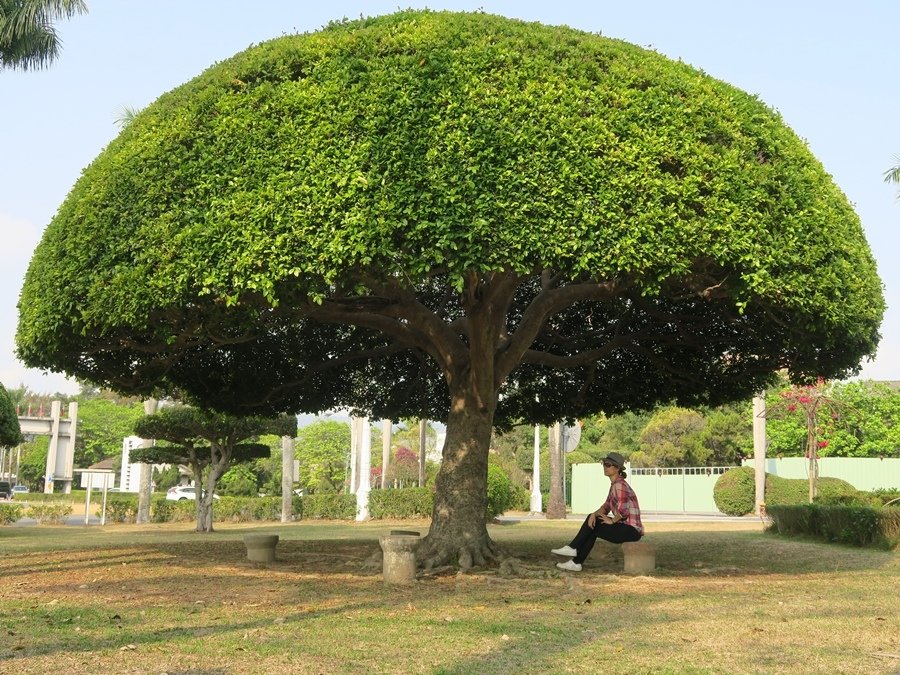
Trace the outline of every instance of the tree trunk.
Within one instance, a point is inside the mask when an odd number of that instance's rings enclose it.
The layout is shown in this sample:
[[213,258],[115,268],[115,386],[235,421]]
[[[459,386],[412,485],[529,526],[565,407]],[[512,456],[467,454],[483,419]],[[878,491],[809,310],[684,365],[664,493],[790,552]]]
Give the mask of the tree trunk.
[[495,402],[488,407],[474,400],[471,393],[462,392],[463,396],[453,396],[443,453],[443,460],[435,482],[435,493],[431,527],[427,536],[421,543],[417,551],[418,560],[426,569],[445,564],[457,564],[463,569],[501,558],[501,551],[489,537],[486,526],[488,454]]
[[557,422],[551,427],[549,437],[550,471],[550,490],[546,514],[546,519],[564,519],[566,515],[566,508],[563,487],[563,473],[562,456],[564,451],[562,447],[562,422]]
[[[152,464],[146,463],[140,463],[138,506],[136,516],[136,524],[143,524],[149,523],[151,519],[150,508],[151,504],[152,482]],[[145,415],[151,415],[156,412],[159,402],[155,399],[146,399],[143,404]],[[154,446],[154,441],[151,439],[143,439],[141,446],[145,448]]]

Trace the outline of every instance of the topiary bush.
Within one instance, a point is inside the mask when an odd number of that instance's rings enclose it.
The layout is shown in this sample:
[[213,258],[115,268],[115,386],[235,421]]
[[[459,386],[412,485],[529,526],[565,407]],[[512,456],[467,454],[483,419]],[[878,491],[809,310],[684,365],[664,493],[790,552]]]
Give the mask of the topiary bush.
[[722,474],[716,482],[713,493],[714,501],[719,511],[727,515],[736,516],[742,516],[754,511],[755,485],[755,470],[750,467],[735,467]]

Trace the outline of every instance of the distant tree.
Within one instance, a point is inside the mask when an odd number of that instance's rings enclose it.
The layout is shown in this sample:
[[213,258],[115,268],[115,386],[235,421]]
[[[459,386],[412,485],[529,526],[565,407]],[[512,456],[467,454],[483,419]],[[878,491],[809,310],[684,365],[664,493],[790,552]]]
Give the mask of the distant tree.
[[611,452],[617,452],[621,454],[627,459],[634,453],[640,450],[641,443],[640,438],[641,433],[651,418],[651,413],[626,412],[622,414],[609,416],[602,424],[600,428],[601,433],[600,438],[596,441],[595,446],[603,456]]
[[107,457],[121,457],[124,437],[133,435],[136,422],[143,416],[143,405],[133,398],[125,399],[131,403],[117,403],[114,399],[97,396],[85,400],[79,397],[77,432],[74,456],[74,466],[84,468]]
[[15,405],[4,386],[0,383],[0,447],[12,447],[20,444],[24,440],[22,436]]
[[342,490],[348,475],[347,469],[351,443],[350,426],[344,422],[333,420],[319,420],[301,428],[298,432],[295,447],[295,453],[299,463],[300,482],[304,489],[310,493],[323,492],[338,492]]
[[162,407],[157,413],[140,418],[135,425],[134,431],[139,437],[157,440],[155,447],[134,449],[131,454],[135,462],[182,464],[190,466],[197,489],[196,508],[198,532],[213,532],[212,505],[219,479],[234,464],[269,454],[269,447],[263,444],[250,442],[261,434],[294,435],[296,431],[296,417],[284,416],[275,419],[258,417],[241,417],[185,406]]
[[257,477],[250,467],[248,462],[244,462],[233,466],[219,479],[219,493],[223,495],[248,497],[257,496],[258,490]]
[[0,0],[0,69],[19,69],[24,70],[46,68],[57,58],[61,47],[61,41],[54,26],[56,21],[87,12],[87,6],[84,0]]
[[419,458],[418,453],[405,446],[398,446],[388,469],[388,479],[396,488],[408,487],[417,484],[418,478],[418,468]]
[[739,464],[743,458],[752,456],[753,450],[752,425],[752,414],[748,405],[735,404],[708,410],[705,415],[706,423],[700,434],[700,442],[709,452],[708,463],[715,465],[726,465]]
[[705,465],[711,454],[701,441],[701,435],[707,421],[699,412],[678,407],[668,407],[657,410],[640,434],[640,450],[632,454],[631,459],[634,466],[656,466],[665,467]]

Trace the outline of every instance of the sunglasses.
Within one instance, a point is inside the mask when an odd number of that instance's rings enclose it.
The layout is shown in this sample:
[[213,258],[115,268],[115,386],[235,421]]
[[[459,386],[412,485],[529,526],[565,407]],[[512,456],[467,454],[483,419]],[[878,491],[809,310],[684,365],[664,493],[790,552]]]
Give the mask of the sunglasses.
[[604,462],[602,463],[604,468],[608,468],[616,466],[618,466],[614,464],[609,462]]

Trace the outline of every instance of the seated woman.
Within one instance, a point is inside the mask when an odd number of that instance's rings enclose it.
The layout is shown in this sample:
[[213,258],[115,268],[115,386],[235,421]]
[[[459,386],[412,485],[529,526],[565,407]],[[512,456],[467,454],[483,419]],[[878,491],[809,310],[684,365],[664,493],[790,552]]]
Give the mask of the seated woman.
[[554,554],[573,557],[568,561],[556,564],[558,568],[568,571],[581,571],[583,563],[592,549],[598,537],[613,543],[620,543],[637,541],[642,537],[643,532],[638,501],[634,491],[625,480],[624,459],[620,453],[610,452],[603,461],[603,471],[611,482],[608,497],[601,507],[587,517],[576,535],[569,545],[550,551]]

